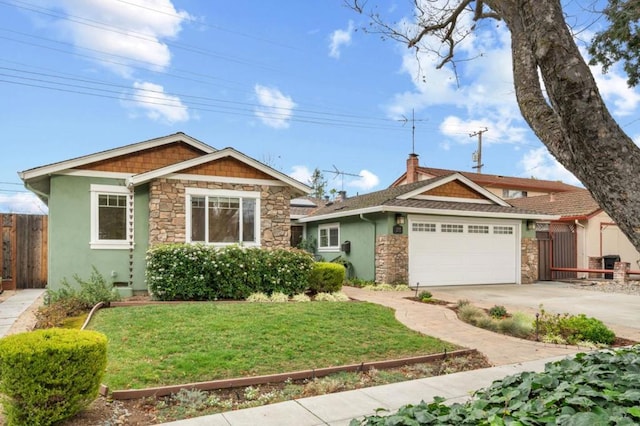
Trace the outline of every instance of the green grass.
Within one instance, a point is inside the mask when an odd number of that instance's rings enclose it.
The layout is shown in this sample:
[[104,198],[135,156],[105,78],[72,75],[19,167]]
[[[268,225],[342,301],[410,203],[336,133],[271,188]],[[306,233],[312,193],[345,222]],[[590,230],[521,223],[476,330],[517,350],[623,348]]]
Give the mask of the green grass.
[[113,389],[132,389],[245,376],[260,375],[434,353],[456,349],[454,345],[410,330],[396,320],[391,309],[368,303],[336,303],[328,302],[272,304],[228,303],[203,303],[172,305],[153,305],[138,307],[121,307],[101,310],[91,323],[89,328],[105,333],[109,339],[107,372],[103,382]]

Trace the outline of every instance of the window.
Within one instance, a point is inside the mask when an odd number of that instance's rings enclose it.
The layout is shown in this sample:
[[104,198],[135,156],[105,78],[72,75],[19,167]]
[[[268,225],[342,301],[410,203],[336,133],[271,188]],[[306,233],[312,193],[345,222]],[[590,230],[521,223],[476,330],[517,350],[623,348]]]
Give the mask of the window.
[[223,245],[240,243],[250,245],[260,245],[259,230],[259,203],[260,192],[254,192],[215,190],[203,190],[192,188],[187,188],[187,234],[189,242],[198,242]]
[[326,224],[324,225],[320,225],[318,231],[318,251],[340,251],[340,231],[339,224]]
[[132,216],[131,206],[129,205],[130,195],[127,188],[120,186],[96,185],[91,185],[91,232],[90,247],[96,249],[125,249],[129,248],[130,239],[127,230],[127,218]]
[[513,227],[511,226],[494,226],[493,229],[493,233],[496,234],[502,234],[509,235],[513,234]]
[[503,197],[501,197],[505,199],[520,198],[524,198],[528,196],[527,191],[515,190],[503,189]]
[[468,225],[468,233],[477,234],[489,234],[489,226],[487,225]]
[[448,233],[463,233],[464,231],[464,226],[460,224],[441,224],[441,232]]
[[436,225],[431,223],[425,223],[416,222],[412,223],[412,231],[417,232],[436,232]]

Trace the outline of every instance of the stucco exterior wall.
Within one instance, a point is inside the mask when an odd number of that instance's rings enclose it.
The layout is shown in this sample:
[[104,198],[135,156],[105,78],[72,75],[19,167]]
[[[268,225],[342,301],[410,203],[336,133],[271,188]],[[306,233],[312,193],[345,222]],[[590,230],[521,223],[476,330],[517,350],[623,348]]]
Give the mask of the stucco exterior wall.
[[186,201],[185,188],[218,189],[241,191],[255,191],[261,193],[260,211],[261,247],[290,247],[290,234],[289,203],[291,196],[291,188],[282,186],[239,184],[185,180],[177,180],[162,178],[150,182],[149,199],[149,246],[165,243],[182,243],[186,241]]
[[[129,279],[129,249],[90,249],[91,232],[90,185],[94,184],[124,186],[124,182],[118,179],[96,178],[69,176],[51,176],[51,194],[49,204],[49,232],[48,287],[57,290],[64,278],[71,284],[75,286],[74,273],[83,278],[89,278],[94,265],[109,283],[120,282],[127,283]],[[146,251],[148,247],[148,229],[147,222],[149,201],[147,186],[136,188],[134,198],[134,234],[133,267],[133,290],[146,291],[144,276]]]
[[[640,254],[635,248],[610,217],[607,213],[602,212],[589,219],[587,226],[587,249],[586,257],[593,257],[609,255],[619,255],[622,262],[629,262],[632,270],[639,270],[640,266],[637,261],[640,260]],[[601,224],[603,224],[601,232]]]

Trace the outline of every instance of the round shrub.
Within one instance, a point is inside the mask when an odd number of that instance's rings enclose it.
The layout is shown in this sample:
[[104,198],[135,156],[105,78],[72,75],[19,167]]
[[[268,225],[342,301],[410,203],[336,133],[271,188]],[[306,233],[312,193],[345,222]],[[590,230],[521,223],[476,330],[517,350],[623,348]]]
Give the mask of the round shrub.
[[90,404],[97,397],[99,388],[107,363],[107,338],[103,334],[93,331],[88,331],[55,328],[12,335],[0,340],[0,394],[4,395],[3,402],[8,426],[17,425],[36,425],[47,426],[74,415]]
[[345,278],[346,271],[344,266],[336,263],[326,262],[315,262],[309,278],[309,290],[316,293],[320,293],[324,292],[329,293],[340,291]]
[[583,314],[566,317],[561,319],[561,326],[566,332],[566,340],[570,343],[576,343],[580,341],[586,341],[598,344],[611,345],[615,340],[615,333],[608,328],[599,320],[595,318],[589,317]]

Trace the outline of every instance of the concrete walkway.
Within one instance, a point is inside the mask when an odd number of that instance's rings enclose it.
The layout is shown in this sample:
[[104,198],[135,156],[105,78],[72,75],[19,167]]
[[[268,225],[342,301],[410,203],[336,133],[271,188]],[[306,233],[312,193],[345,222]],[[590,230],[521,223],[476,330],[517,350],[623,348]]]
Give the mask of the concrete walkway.
[[44,289],[27,289],[16,291],[9,297],[0,303],[0,338],[8,334],[13,325],[22,314],[42,296],[45,291]]
[[393,308],[397,319],[408,327],[421,333],[435,337],[468,348],[476,349],[486,355],[492,365],[503,365],[530,361],[552,357],[573,354],[581,349],[562,345],[554,345],[520,339],[480,329],[460,321],[455,312],[443,306],[420,303],[406,299],[416,294],[412,292],[381,292],[371,291],[345,286],[342,290],[352,298],[370,302]]

